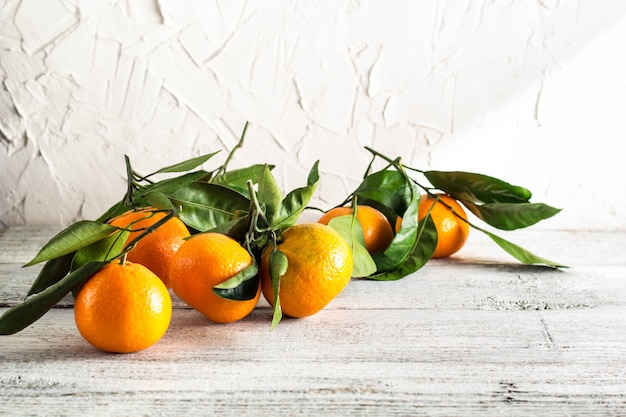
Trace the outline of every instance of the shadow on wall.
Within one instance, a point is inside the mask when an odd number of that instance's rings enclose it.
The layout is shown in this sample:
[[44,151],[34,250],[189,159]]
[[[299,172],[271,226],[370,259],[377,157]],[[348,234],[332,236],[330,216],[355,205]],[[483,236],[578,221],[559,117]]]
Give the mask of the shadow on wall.
[[[372,68],[368,93],[372,97],[387,95],[382,113],[381,123],[390,126],[406,121],[432,128],[444,134],[459,130],[471,124],[480,123],[488,112],[521,93],[534,95],[535,107],[541,96],[543,82],[553,69],[557,70],[572,57],[583,52],[585,47],[600,37],[626,16],[626,2],[611,0],[573,2],[552,1],[506,2],[455,2],[439,1],[428,23],[433,34],[428,44],[409,51],[405,45],[388,44],[381,49],[379,58]],[[384,77],[392,73],[395,77]]]

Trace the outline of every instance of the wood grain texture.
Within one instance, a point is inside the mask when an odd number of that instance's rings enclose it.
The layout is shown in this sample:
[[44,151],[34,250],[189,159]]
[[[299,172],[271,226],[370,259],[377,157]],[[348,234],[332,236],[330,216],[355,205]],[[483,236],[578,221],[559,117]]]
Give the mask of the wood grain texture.
[[[474,235],[462,253],[449,260],[433,261],[412,276],[396,282],[353,280],[345,291],[320,313],[307,319],[285,319],[274,331],[270,331],[271,311],[264,302],[245,320],[227,325],[212,324],[178,300],[171,325],[163,340],[148,350],[128,355],[106,355],[89,346],[78,334],[72,317],[71,297],[18,335],[0,337],[0,415],[15,416],[38,415],[232,415],[487,416],[621,416],[626,414],[626,259],[619,247],[626,234],[597,232],[531,232],[519,234],[517,243],[541,255],[572,266],[564,271],[519,266],[489,241]],[[0,238],[0,312],[19,301],[36,275],[35,269],[22,267],[55,230],[8,229]]]

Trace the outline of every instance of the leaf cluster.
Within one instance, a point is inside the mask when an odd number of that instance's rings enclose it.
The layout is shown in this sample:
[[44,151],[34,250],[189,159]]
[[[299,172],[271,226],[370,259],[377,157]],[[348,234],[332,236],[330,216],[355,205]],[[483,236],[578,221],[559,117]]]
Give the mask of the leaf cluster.
[[[430,215],[418,220],[418,209],[422,194],[436,195],[440,193],[448,194],[462,204],[479,219],[494,228],[507,231],[528,227],[557,214],[561,210],[542,203],[530,203],[531,193],[527,188],[514,185],[493,177],[476,173],[457,171],[424,171],[403,165],[400,158],[392,159],[370,148],[366,148],[372,155],[372,160],[365,173],[363,180],[340,206],[352,202],[353,214],[332,219],[329,225],[339,231],[352,245],[355,261],[354,276],[376,280],[395,280],[400,279],[420,269],[431,259],[437,244],[437,231]],[[370,255],[365,248],[361,227],[357,218],[358,205],[369,205],[381,211],[393,226],[398,218],[402,218],[401,228],[386,249]],[[519,246],[455,214],[463,221],[467,221],[471,227],[489,236],[497,245],[523,264],[560,268],[565,266],[538,256]],[[382,158],[387,164],[382,170],[370,172],[375,158]],[[431,184],[425,186],[415,178],[417,173]]]
[[[192,233],[215,232],[226,234],[244,244],[255,260],[251,266],[213,289],[218,296],[238,300],[250,299],[255,295],[259,281],[257,260],[262,249],[271,238],[275,243],[283,230],[295,224],[315,191],[319,178],[317,161],[312,167],[305,186],[283,195],[272,173],[273,165],[257,164],[229,171],[228,165],[235,151],[242,146],[247,124],[239,143],[230,153],[224,163],[210,171],[199,168],[215,156],[217,152],[200,156],[162,168],[148,175],[141,175],[133,169],[129,157],[125,156],[127,175],[127,185],[124,197],[108,209],[96,220],[85,220],[74,223],[51,238],[25,266],[44,264],[22,303],[5,312],[0,319],[0,335],[17,333],[37,320],[69,293],[73,293],[90,277],[105,265],[116,260],[122,261],[136,243],[175,216],[179,217]],[[151,206],[148,216],[158,212],[167,213],[165,217],[146,229],[136,238],[126,245],[130,230],[109,225],[110,220],[128,211]],[[167,178],[159,180],[154,178],[170,174]]]
[[[0,318],[0,335],[12,334],[20,331],[40,318],[66,295],[74,292],[99,269],[113,261],[124,261],[126,255],[139,241],[175,216],[179,217],[193,234],[211,232],[227,234],[242,244],[252,254],[253,264],[230,279],[212,289],[218,296],[236,300],[248,300],[255,296],[259,283],[259,264],[263,249],[269,247],[269,267],[274,293],[273,328],[282,318],[279,296],[280,279],[287,269],[288,259],[277,247],[283,231],[296,224],[301,213],[306,209],[319,182],[318,161],[311,167],[305,185],[284,194],[272,173],[273,165],[255,164],[242,168],[230,170],[228,166],[236,150],[242,146],[247,127],[246,123],[239,143],[231,150],[224,163],[212,170],[202,169],[218,152],[199,156],[165,167],[147,175],[141,175],[134,170],[129,158],[125,156],[127,183],[123,198],[108,209],[96,220],[79,221],[64,229],[48,241],[26,266],[44,264],[22,303],[6,311]],[[431,259],[437,244],[437,232],[430,215],[418,220],[418,208],[422,193],[443,192],[458,200],[478,218],[496,229],[511,230],[527,227],[557,214],[560,210],[541,203],[530,203],[530,190],[485,175],[467,172],[423,171],[403,165],[400,158],[392,159],[370,148],[366,148],[372,155],[372,161],[366,169],[363,180],[341,205],[352,203],[354,214],[335,218],[329,224],[341,233],[351,246],[354,260],[353,276],[377,280],[397,280],[417,271]],[[394,225],[398,217],[402,218],[401,228],[385,250],[370,255],[365,248],[362,228],[356,216],[358,208],[362,203],[379,209]],[[130,230],[109,225],[110,220],[128,211],[147,207],[153,208],[147,214],[162,212],[167,215],[127,244]],[[499,246],[523,264],[563,267],[559,264],[538,256],[471,222],[471,227],[485,233]],[[381,158],[388,164],[382,170],[370,172],[375,158]],[[418,173],[430,183],[424,186],[413,177]]]

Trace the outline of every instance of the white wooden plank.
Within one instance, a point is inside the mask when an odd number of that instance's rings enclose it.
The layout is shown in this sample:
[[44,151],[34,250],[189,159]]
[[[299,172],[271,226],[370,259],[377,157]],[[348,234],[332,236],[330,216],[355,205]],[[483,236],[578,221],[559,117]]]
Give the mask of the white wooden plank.
[[60,228],[51,226],[45,227],[32,227],[20,226],[10,228],[4,231],[0,236],[0,264],[16,264],[23,265],[33,259],[41,247],[47,243],[56,233],[60,231]]
[[[98,352],[82,340],[74,326],[71,308],[54,308],[40,320],[17,335],[0,337],[0,415],[184,415],[193,414],[251,415],[473,415],[622,416],[626,407],[626,256],[622,249],[626,232],[535,232],[518,234],[513,241],[545,257],[572,265],[563,271],[521,266],[483,236],[476,238],[454,258],[432,261],[415,274],[397,282],[352,281],[345,291],[318,315],[303,320],[285,319],[276,330],[270,332],[271,311],[264,301],[246,320],[228,325],[214,325],[178,300],[171,327],[161,342],[145,351],[129,355],[111,355]],[[39,267],[20,269],[57,230],[16,228],[0,234],[0,305],[14,305],[31,284]],[[60,304],[71,307],[71,297]]]
[[[438,263],[426,266],[415,274],[398,281],[386,282],[353,279],[348,286],[333,302],[328,308],[345,309],[384,309],[391,305],[395,307],[426,309],[476,309],[499,310],[575,309],[622,305],[626,305],[626,281],[623,268],[612,266],[578,267],[563,271],[517,267],[503,267],[467,264],[448,264]],[[22,268],[15,265],[0,264],[0,306],[11,306],[21,301],[37,275],[40,267]],[[67,297],[60,305],[69,306],[73,301]],[[185,306],[175,296],[175,307]]]
[[455,311],[387,310],[352,311],[328,310],[308,319],[284,321],[276,331],[269,331],[269,310],[260,310],[248,319],[232,325],[213,325],[191,310],[177,310],[170,331],[158,345],[133,355],[103,355],[82,341],[73,324],[71,310],[56,309],[38,325],[14,336],[0,338],[3,372],[0,381],[0,412],[16,416],[61,409],[69,416],[137,413],[181,416],[199,409],[204,414],[241,415],[246,414],[267,415],[420,415],[538,415],[619,415],[626,400],[626,380],[623,370],[615,367],[626,355],[626,339],[622,331],[626,323],[624,309],[599,309],[592,311],[469,311],[459,314]]
[[[466,255],[446,260],[433,260],[412,276],[393,282],[380,282],[354,279],[329,308],[346,309],[384,309],[390,305],[410,308],[431,309],[443,308],[450,309],[574,309],[621,305],[626,304],[626,281],[623,277],[626,261],[622,264],[621,246],[610,239],[622,237],[603,232],[586,233],[587,240],[607,248],[605,252],[599,246],[594,252],[604,252],[611,261],[604,264],[585,263],[583,251],[576,261],[578,265],[562,270],[556,270],[540,267],[530,267],[505,261],[501,264],[473,261]],[[24,268],[18,263],[0,262],[0,306],[10,306],[20,302],[39,272],[41,265]],[[20,250],[17,236],[28,236],[22,240],[34,250],[33,245],[47,239],[46,233],[36,232],[29,234],[26,229],[17,230],[9,229],[0,239],[0,248],[8,247],[14,255],[6,255],[4,259],[29,258],[33,256],[25,250]],[[493,257],[503,256],[486,239],[472,249],[485,244]],[[562,239],[570,240],[570,232],[556,234]],[[175,307],[185,307],[184,303],[174,297]],[[71,306],[71,298],[65,298],[60,305]],[[567,246],[566,242],[559,240],[560,246]],[[616,251],[621,254],[613,255]]]

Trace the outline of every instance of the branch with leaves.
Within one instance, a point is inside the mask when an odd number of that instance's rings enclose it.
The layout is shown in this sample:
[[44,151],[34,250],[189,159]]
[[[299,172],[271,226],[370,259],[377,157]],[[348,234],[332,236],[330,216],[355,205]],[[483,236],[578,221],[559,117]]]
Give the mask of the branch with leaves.
[[[461,203],[478,218],[494,228],[508,231],[528,227],[557,214],[560,210],[542,203],[530,203],[532,193],[526,188],[514,185],[493,177],[472,172],[421,170],[406,166],[402,163],[401,158],[390,158],[373,149],[365,147],[372,155],[372,159],[365,172],[363,181],[356,188],[339,206],[358,203],[371,206],[381,211],[393,225],[398,217],[402,218],[401,228],[387,248],[370,256],[363,246],[363,239],[354,221],[349,222],[338,218],[328,223],[352,243],[355,254],[355,276],[377,280],[395,280],[403,278],[421,268],[431,259],[437,244],[437,230],[430,216],[418,220],[418,211],[421,195],[426,194],[431,195],[439,192],[447,194]],[[487,235],[500,247],[523,264],[562,268],[567,266],[541,257],[469,221],[471,227]],[[377,157],[386,162],[385,168],[375,172],[370,172]],[[417,173],[431,184],[426,185],[414,178]],[[352,217],[356,219],[356,210]]]
[[[0,319],[0,334],[13,334],[32,324],[68,294],[73,292],[103,266],[123,258],[139,240],[158,228],[173,216],[179,217],[193,234],[212,231],[229,235],[242,244],[253,256],[253,263],[238,274],[212,289],[218,296],[235,300],[247,300],[254,297],[259,283],[258,261],[268,242],[275,248],[283,231],[296,224],[303,211],[307,208],[320,180],[316,161],[311,168],[305,185],[284,194],[272,174],[273,165],[261,164],[230,170],[228,166],[236,150],[242,147],[248,124],[246,123],[240,141],[230,152],[223,164],[210,171],[199,168],[219,153],[215,152],[164,167],[148,175],[140,175],[133,168],[129,157],[125,156],[127,182],[124,197],[96,219],[79,221],[64,229],[48,241],[26,266],[45,263],[22,303],[6,311]],[[424,171],[405,166],[399,157],[392,159],[370,148],[365,149],[373,155],[362,181],[341,205],[350,203],[371,205],[381,211],[393,223],[398,216],[403,218],[401,226],[388,248],[370,255],[363,245],[363,233],[355,216],[333,219],[329,224],[341,233],[352,247],[354,262],[353,276],[377,280],[396,280],[406,277],[424,266],[431,258],[437,243],[437,231],[431,218],[418,219],[418,208],[421,194],[441,191],[458,200],[482,221],[497,229],[512,230],[527,227],[557,214],[559,210],[541,203],[530,203],[530,190],[485,175],[465,172]],[[130,230],[109,225],[110,220],[128,211],[147,207],[168,214],[127,245],[126,241]],[[559,268],[564,266],[540,257],[471,222],[471,227],[486,234],[505,251],[524,264]],[[287,270],[287,259],[278,251],[271,256],[271,273],[275,297],[272,328],[281,320],[279,293],[280,276]],[[380,157],[386,164],[384,169],[372,172],[373,163]],[[415,179],[416,174],[421,176],[431,184],[427,186]],[[158,181],[155,176],[178,174]]]

